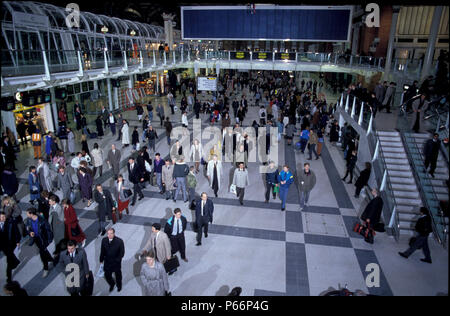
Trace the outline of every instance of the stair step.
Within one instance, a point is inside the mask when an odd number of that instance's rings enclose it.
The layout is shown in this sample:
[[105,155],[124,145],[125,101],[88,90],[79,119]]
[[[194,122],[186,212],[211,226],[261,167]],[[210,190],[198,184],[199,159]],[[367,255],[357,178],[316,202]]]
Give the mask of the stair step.
[[433,190],[437,193],[442,194],[447,194],[449,193],[448,188],[449,187],[439,186],[433,186]]
[[407,135],[414,138],[426,139],[430,139],[431,138],[431,134],[425,133],[408,133]]
[[386,166],[389,171],[393,170],[398,171],[411,171],[411,166],[410,168],[409,164],[404,165],[402,164],[387,164]]
[[385,158],[402,159],[407,159],[407,156],[405,152],[400,153],[392,152],[384,152],[384,150],[383,149],[383,154]]
[[408,159],[404,158],[405,159],[400,159],[386,158],[385,156],[385,160],[386,164],[404,165],[408,165],[409,167],[409,163]]
[[400,221],[399,225],[401,230],[411,231],[415,231],[415,223],[411,222],[407,221],[409,222]]
[[417,188],[415,184],[406,184],[392,183],[391,181],[391,186],[393,190],[400,191],[417,191]]
[[415,191],[398,191],[394,190],[394,195],[397,201],[397,198],[403,198],[416,199],[420,199],[420,197],[419,192]]
[[431,184],[435,187],[447,187],[445,181],[444,179],[444,181],[439,179],[435,179],[431,178],[430,180]]
[[403,144],[402,142],[394,141],[380,141],[380,143],[383,148],[388,147],[390,147],[403,148]]
[[399,137],[400,136],[399,132],[391,131],[377,131],[377,134],[381,136],[395,136]]
[[415,223],[418,219],[420,215],[419,214],[407,213],[399,213],[399,218],[400,222],[413,222]]
[[391,184],[409,185],[413,185],[416,186],[416,184],[414,178],[415,177],[396,177],[390,176],[390,180]]
[[397,208],[396,208],[399,213],[409,213],[418,215],[420,214],[418,206],[404,205],[397,205]]
[[405,153],[405,151],[403,147],[404,146],[400,147],[382,146],[383,153],[389,152],[392,153]]
[[448,193],[447,194],[437,193],[436,191],[436,197],[437,197],[439,201],[447,201],[449,200]]
[[413,175],[411,171],[402,171],[388,170],[388,174],[390,178],[397,177],[404,177],[409,178],[409,177],[413,178]]
[[403,198],[396,198],[395,200],[398,206],[399,205],[403,205],[416,206],[420,206],[422,203],[421,199],[417,199]]
[[401,137],[400,136],[394,137],[396,136],[378,136],[378,138],[380,141],[381,142],[398,142],[402,143]]

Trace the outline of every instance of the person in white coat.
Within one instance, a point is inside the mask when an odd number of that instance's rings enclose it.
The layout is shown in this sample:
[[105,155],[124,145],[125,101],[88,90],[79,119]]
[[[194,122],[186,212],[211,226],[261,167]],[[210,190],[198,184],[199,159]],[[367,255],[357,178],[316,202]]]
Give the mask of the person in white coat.
[[50,172],[50,170],[47,164],[42,157],[40,157],[38,162],[38,166],[36,170],[36,172],[39,178],[40,184],[42,185],[43,189],[49,192],[52,192],[53,188],[52,182],[52,178]]
[[75,156],[75,136],[73,132],[70,128],[67,128],[68,138],[68,150],[71,154],[71,156]]
[[195,167],[196,173],[198,173],[201,160],[203,156],[203,152],[202,145],[198,140],[199,139],[195,139],[192,145],[191,144],[191,148],[189,156],[192,162],[195,162]]
[[277,119],[278,117],[278,107],[276,103],[273,103],[272,108],[272,112],[273,118]]
[[188,126],[188,120],[186,112],[183,112],[182,116],[181,120],[182,118],[182,125],[187,128]]
[[129,125],[127,121],[125,120],[123,120],[123,126],[121,130],[122,132],[122,144],[126,147],[130,145],[129,127]]
[[207,176],[211,187],[214,191],[216,197],[218,197],[218,194],[217,194],[220,189],[221,185],[222,173],[222,165],[221,161],[218,160],[218,156],[217,155],[213,155],[212,159],[208,162],[207,171]]
[[93,172],[93,177],[95,177],[97,169],[99,169],[99,176],[101,177],[102,175],[104,159],[103,150],[100,148],[99,147],[98,143],[95,143],[94,145],[94,149],[91,151],[92,161],[94,167]]

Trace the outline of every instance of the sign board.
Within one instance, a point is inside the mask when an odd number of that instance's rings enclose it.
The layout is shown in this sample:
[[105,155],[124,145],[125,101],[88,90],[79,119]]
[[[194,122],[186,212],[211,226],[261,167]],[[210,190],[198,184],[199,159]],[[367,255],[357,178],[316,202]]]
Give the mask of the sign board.
[[275,60],[293,61],[295,61],[296,58],[296,54],[294,53],[276,53],[275,56]]
[[230,54],[230,58],[233,59],[248,60],[250,59],[250,55],[249,52],[231,52]]
[[217,91],[217,78],[215,77],[198,77],[197,80],[197,90],[200,91]]
[[253,52],[252,55],[253,60],[272,60],[273,56],[271,52]]

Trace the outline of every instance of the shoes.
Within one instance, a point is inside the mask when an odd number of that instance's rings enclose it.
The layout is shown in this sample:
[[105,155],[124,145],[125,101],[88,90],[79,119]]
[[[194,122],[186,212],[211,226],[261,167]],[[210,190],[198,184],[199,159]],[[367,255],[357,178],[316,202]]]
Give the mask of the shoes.
[[340,179],[345,182],[345,178]]
[[432,173],[429,174],[434,178],[435,178],[434,174]]
[[420,261],[425,262],[431,264],[432,263],[431,259],[427,259],[424,258],[420,259]]
[[186,200],[183,202],[186,203],[190,201]]
[[204,234],[206,239],[208,237],[208,233],[207,233]]
[[166,197],[166,200],[169,200],[169,197]]
[[106,230],[104,229],[103,228],[101,235],[104,236],[106,234]]
[[134,206],[135,204],[135,202],[133,202],[129,205]]
[[269,203],[268,199],[267,201],[266,199],[264,203]]
[[42,276],[42,278],[46,278],[47,277],[49,272],[47,271],[49,270],[44,270]]
[[120,286],[117,287],[117,292],[120,292],[122,290],[122,286],[118,287]]
[[186,258],[182,258],[183,261],[188,262],[188,259]]
[[311,158],[307,158],[307,160],[311,160]]
[[285,208],[282,208],[281,211],[285,211]]
[[274,201],[276,199],[276,195],[274,195],[273,197]]
[[408,256],[402,252],[398,252],[399,255],[405,258],[408,258]]
[[176,203],[176,201],[177,200],[173,199],[173,202]]
[[316,157],[316,160],[320,159],[318,158],[320,157]]
[[240,201],[240,205],[243,205],[243,202]]
[[197,242],[196,246],[201,246],[201,243],[199,242]]
[[359,198],[359,195],[356,195],[353,197],[358,198]]
[[348,181],[350,182],[347,182],[347,184],[352,184],[352,181]]
[[112,292],[114,290],[115,284],[111,284],[113,285],[110,285],[109,292]]
[[138,201],[142,200],[144,198],[143,194],[142,196],[138,198]]

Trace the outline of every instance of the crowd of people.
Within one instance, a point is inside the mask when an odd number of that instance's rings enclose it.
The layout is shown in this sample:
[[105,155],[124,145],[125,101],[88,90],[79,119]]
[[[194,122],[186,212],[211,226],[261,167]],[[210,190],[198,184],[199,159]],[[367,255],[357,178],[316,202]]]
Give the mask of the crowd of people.
[[[29,166],[28,183],[30,202],[24,221],[17,194],[19,188],[14,165],[15,156],[9,135],[4,135],[1,147],[1,158],[2,189],[5,196],[0,214],[2,249],[7,258],[7,282],[13,285],[12,272],[20,263],[14,251],[24,237],[29,236],[29,244],[38,247],[44,271],[42,277],[47,277],[50,263],[63,269],[68,263],[77,262],[82,268],[80,287],[67,289],[71,295],[83,295],[89,278],[89,266],[84,249],[87,237],[81,228],[73,205],[77,200],[76,190],[87,208],[95,201],[98,215],[98,234],[103,236],[100,259],[110,291],[122,289],[121,261],[125,252],[124,243],[107,224],[107,220],[114,224],[130,213],[129,209],[146,196],[142,190],[147,185],[156,186],[160,194],[176,203],[180,196],[185,204],[178,204],[163,228],[159,223],[152,224],[152,235],[138,257],[145,259],[140,276],[146,295],[170,295],[167,275],[176,271],[165,267],[177,251],[187,263],[185,236],[187,221],[181,210],[189,208],[195,211],[194,227],[197,232],[197,246],[202,246],[202,236],[208,238],[208,224],[213,222],[214,204],[207,192],[197,192],[201,164],[215,198],[225,189],[235,193],[240,205],[244,205],[245,190],[253,184],[248,171],[248,151],[255,145],[243,130],[244,126],[253,126],[257,135],[259,126],[266,128],[265,160],[260,162],[266,166],[264,203],[279,197],[281,211],[285,210],[290,185],[297,183],[300,196],[300,210],[308,206],[310,193],[316,185],[316,175],[307,161],[296,173],[297,166],[283,165],[281,169],[268,158],[272,139],[270,134],[272,126],[276,128],[278,143],[284,138],[288,147],[294,143],[295,149],[303,153],[308,149],[308,160],[320,158],[327,136],[332,145],[341,144],[347,167],[343,180],[353,184],[354,170],[357,164],[358,136],[350,126],[340,126],[333,114],[336,105],[328,103],[322,89],[323,83],[310,80],[298,82],[287,72],[252,72],[231,74],[226,73],[219,77],[218,90],[211,95],[198,94],[189,81],[180,86],[182,97],[179,108],[182,114],[180,124],[188,126],[188,112],[198,119],[201,114],[208,116],[210,125],[219,125],[223,132],[222,142],[204,150],[198,138],[192,141],[190,148],[183,148],[179,140],[170,138],[173,125],[162,104],[153,107],[152,103],[136,105],[137,118],[143,127],[130,128],[127,120],[102,107],[95,121],[96,133],[91,131],[79,104],[74,105],[75,130],[69,129],[66,111],[62,106],[58,114],[59,126],[56,133],[33,130],[32,139],[37,166]],[[376,96],[371,104],[375,115],[380,103],[389,111],[395,94],[395,83],[376,86],[374,93],[368,93],[359,85],[351,85],[348,93],[362,100],[368,95]],[[109,128],[113,140],[121,141],[122,147],[101,148],[97,142],[89,149],[88,139],[105,137]],[[356,181],[355,197],[359,197],[361,191],[368,183],[371,173],[371,165],[368,161]],[[364,214],[363,220],[379,222],[382,207],[379,197]],[[169,150],[165,156],[156,151],[156,142],[163,137],[156,132],[157,123],[165,129]],[[225,185],[222,157],[228,157],[235,168],[230,186]],[[172,115],[176,109],[176,92],[173,88],[167,96]],[[247,121],[248,113],[253,107],[258,114],[259,120]],[[103,185],[106,173],[115,180],[111,188]],[[133,145],[133,155],[123,158],[124,148]],[[47,248],[54,241],[55,253],[50,254]],[[81,151],[76,152],[76,142],[80,143]],[[435,168],[435,160],[430,160],[431,168]],[[435,152],[431,143],[427,150]],[[154,120],[154,113],[160,120]]]

